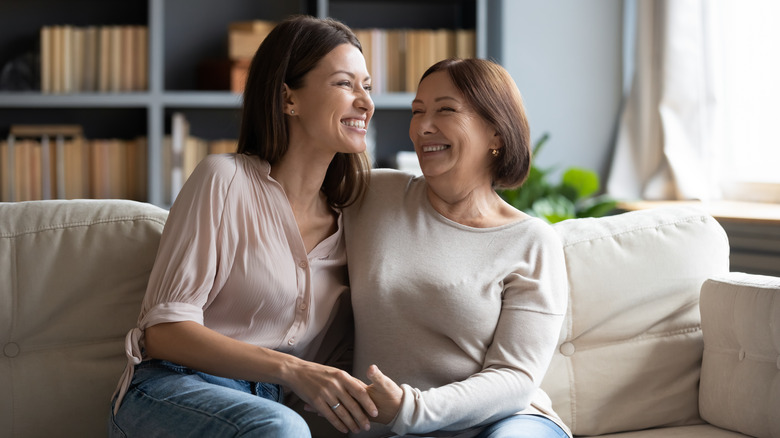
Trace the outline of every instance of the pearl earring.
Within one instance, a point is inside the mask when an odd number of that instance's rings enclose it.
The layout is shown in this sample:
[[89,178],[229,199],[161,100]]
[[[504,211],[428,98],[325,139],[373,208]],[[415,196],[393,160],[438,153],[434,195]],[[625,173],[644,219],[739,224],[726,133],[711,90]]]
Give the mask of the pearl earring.
[[296,114],[295,113],[294,109],[290,111],[290,114],[292,115]]

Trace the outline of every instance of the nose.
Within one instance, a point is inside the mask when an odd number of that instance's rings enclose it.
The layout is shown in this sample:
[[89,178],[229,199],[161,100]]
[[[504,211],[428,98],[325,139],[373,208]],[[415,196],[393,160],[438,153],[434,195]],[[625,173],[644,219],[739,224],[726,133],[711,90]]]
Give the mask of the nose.
[[435,123],[432,118],[426,113],[424,113],[413,119],[412,123],[416,123],[417,125],[415,130],[418,135],[427,135],[435,133],[437,130]]
[[373,113],[374,109],[374,104],[368,90],[360,86],[357,92],[357,97],[355,100],[355,106],[369,113]]

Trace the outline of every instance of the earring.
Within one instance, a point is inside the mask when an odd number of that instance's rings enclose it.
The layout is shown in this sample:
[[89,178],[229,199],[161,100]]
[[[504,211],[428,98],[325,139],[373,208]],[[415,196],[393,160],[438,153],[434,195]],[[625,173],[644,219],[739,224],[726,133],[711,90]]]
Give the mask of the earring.
[[290,112],[291,115],[294,115],[295,114],[295,110],[293,108]]
[[499,150],[497,149],[491,149],[491,153],[493,156],[494,157],[498,157],[499,153]]

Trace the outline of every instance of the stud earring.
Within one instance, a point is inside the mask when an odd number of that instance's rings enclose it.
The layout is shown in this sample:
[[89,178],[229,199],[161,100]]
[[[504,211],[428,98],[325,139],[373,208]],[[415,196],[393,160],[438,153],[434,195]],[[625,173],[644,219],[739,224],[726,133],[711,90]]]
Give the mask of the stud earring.
[[293,115],[295,114],[295,110],[294,109],[290,111],[290,114]]
[[493,156],[494,157],[498,157],[499,153],[499,150],[497,149],[491,149],[491,153]]

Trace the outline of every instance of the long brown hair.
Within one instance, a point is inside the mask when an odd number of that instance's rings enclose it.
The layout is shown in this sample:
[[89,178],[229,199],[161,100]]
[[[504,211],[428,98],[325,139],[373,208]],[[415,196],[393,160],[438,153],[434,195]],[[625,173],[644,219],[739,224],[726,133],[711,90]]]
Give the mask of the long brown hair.
[[[328,18],[322,19],[301,15],[288,18],[277,25],[264,40],[253,57],[250,65],[243,97],[242,118],[237,153],[255,155],[273,164],[279,161],[288,150],[288,127],[283,108],[283,85],[287,84],[292,89],[300,88],[307,73],[316,67],[319,61],[340,44],[350,44],[362,51],[361,44],[351,30],[341,22]],[[328,168],[322,187],[330,205],[334,207],[345,207],[359,199],[365,191],[370,173],[370,162],[365,152],[359,153],[337,153]]]
[[494,188],[514,188],[520,186],[525,180],[530,172],[531,152],[530,130],[521,95],[514,81],[505,69],[492,61],[477,58],[461,59],[452,58],[437,62],[424,73],[420,82],[432,73],[439,71],[447,72],[453,83],[474,110],[496,130],[503,144],[499,154],[492,162],[491,169]]

